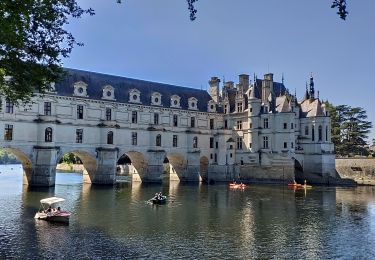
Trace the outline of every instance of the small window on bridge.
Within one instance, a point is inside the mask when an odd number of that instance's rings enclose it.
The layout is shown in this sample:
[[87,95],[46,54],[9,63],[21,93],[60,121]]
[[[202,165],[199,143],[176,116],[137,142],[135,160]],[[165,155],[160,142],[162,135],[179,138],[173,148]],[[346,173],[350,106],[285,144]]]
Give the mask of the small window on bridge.
[[13,138],[13,125],[5,124],[5,127],[4,140],[11,141]]
[[107,144],[113,144],[113,132],[111,131],[109,131],[107,135]]
[[82,143],[83,139],[83,129],[76,129],[76,143]]
[[45,142],[52,142],[52,129],[53,128],[49,127],[45,129]]

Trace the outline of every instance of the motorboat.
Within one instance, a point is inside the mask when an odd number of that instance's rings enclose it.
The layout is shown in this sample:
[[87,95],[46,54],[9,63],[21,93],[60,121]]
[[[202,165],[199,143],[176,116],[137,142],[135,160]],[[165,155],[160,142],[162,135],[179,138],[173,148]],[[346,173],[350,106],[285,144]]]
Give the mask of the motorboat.
[[[41,205],[38,211],[35,215],[34,218],[36,219],[40,219],[52,222],[54,222],[69,223],[69,219],[71,215],[71,213],[67,211],[62,211],[58,205],[62,202],[66,200],[65,199],[56,197],[49,197],[51,198],[47,198],[40,200]],[[55,207],[58,206],[57,208]]]
[[156,196],[155,196],[151,199],[149,200],[154,204],[159,204],[157,205],[165,204],[167,200],[167,196],[163,195],[158,195]]

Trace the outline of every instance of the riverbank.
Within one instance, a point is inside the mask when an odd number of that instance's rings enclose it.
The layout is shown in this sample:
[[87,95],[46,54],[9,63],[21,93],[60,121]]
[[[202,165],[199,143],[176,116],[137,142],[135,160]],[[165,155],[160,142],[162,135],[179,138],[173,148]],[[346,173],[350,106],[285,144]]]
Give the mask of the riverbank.
[[57,164],[56,170],[62,172],[73,172],[82,173],[84,171],[84,167],[83,164],[74,164],[60,163],[62,164]]
[[337,173],[339,174],[341,178],[345,178],[354,180],[357,184],[362,185],[375,185],[375,158],[337,158],[335,161]]

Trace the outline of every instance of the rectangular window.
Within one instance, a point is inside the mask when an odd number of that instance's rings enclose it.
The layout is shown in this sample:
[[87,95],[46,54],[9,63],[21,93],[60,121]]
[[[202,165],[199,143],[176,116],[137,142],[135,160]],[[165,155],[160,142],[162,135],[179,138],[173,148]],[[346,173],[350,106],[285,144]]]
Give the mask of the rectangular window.
[[253,112],[253,110],[251,106],[250,108],[250,112]]
[[312,137],[312,141],[315,141],[315,129],[313,125],[312,127],[312,132],[311,130]]
[[242,138],[241,137],[237,137],[237,148],[238,150],[242,150]]
[[212,137],[210,137],[210,148],[214,148],[214,138]]
[[82,143],[83,141],[83,129],[76,129],[76,143]]
[[173,126],[176,127],[178,126],[178,116],[177,115],[173,115]]
[[293,150],[294,146],[294,143],[292,141],[291,143],[291,147]]
[[228,129],[228,120],[225,120],[224,123],[224,129]]
[[287,142],[284,142],[284,148],[287,148]]
[[215,148],[218,149],[218,142],[215,143]]
[[137,123],[137,111],[132,111],[132,123]]
[[214,119],[210,119],[210,129],[214,129]]
[[291,123],[291,129],[294,129],[294,125],[295,124]]
[[158,113],[154,113],[154,124],[157,125],[159,124],[159,114]]
[[269,125],[268,118],[264,118],[263,124],[263,128],[269,128]]
[[305,135],[308,136],[309,134],[309,127],[307,126],[305,126]]
[[217,154],[215,152],[214,157],[214,162],[217,163]]
[[251,150],[252,146],[252,143],[249,143],[249,147]]
[[252,128],[253,127],[252,123],[249,123],[249,128]]
[[8,140],[9,141],[13,139],[13,125],[5,124],[5,127],[4,140]]
[[237,112],[242,112],[243,111],[242,102],[238,103],[237,104]]
[[195,127],[195,117],[191,117],[190,124],[191,127]]
[[210,158],[212,161],[213,157],[213,154],[210,154]]
[[111,110],[112,112],[111,108],[106,108],[106,119],[107,121],[111,121],[112,119],[111,113],[112,115]]
[[268,149],[269,147],[269,143],[268,136],[264,136],[263,139],[263,147],[264,149]]
[[177,147],[178,145],[178,136],[177,135],[173,135],[173,147]]
[[13,114],[13,108],[14,106],[12,101],[11,103],[11,101],[7,99],[6,102],[6,106],[5,113]]
[[137,145],[137,132],[132,132],[132,145]]
[[237,130],[242,130],[242,121],[237,121]]
[[284,123],[283,125],[283,129],[287,129],[287,123]]
[[269,107],[268,106],[264,106],[264,113],[268,113],[269,111]]
[[224,108],[224,114],[228,113],[227,112],[227,105],[225,105]]
[[49,116],[51,115],[51,102],[44,102],[44,115]]
[[83,119],[83,105],[77,105],[77,119]]

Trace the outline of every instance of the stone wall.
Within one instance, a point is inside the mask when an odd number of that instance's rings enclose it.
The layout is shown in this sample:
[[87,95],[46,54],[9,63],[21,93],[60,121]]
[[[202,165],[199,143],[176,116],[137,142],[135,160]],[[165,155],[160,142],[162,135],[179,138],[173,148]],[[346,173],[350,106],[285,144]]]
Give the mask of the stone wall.
[[346,178],[351,179],[360,184],[371,185],[375,185],[375,158],[345,158],[341,159],[336,159],[335,161],[336,165],[336,169],[341,178]]

